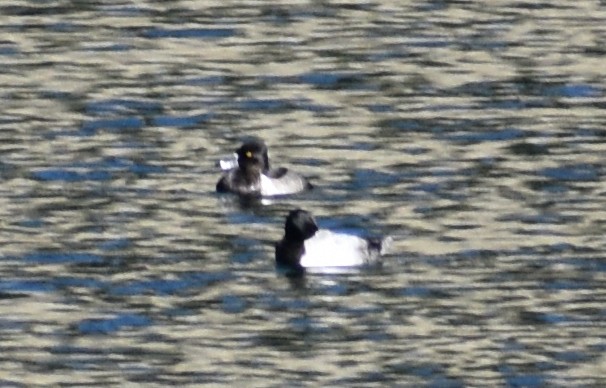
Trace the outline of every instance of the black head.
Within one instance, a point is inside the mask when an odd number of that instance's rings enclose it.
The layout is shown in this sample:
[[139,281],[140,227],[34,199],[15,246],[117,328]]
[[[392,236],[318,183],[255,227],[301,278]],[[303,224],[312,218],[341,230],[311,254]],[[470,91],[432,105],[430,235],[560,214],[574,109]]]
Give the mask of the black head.
[[313,217],[308,211],[297,209],[290,212],[286,219],[285,226],[285,236],[287,239],[303,241],[312,237],[318,230],[318,228]]
[[269,170],[269,163],[267,147],[263,141],[257,140],[252,140],[244,143],[240,148],[235,151],[238,156],[238,164],[240,168],[246,171],[257,171],[265,173]]

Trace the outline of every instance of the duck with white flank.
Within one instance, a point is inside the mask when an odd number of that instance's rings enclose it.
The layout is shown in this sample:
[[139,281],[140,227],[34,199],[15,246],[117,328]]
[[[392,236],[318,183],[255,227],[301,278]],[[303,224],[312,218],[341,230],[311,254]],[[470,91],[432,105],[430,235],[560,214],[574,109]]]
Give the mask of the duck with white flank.
[[386,252],[392,238],[377,239],[362,238],[351,234],[339,233],[319,229],[312,215],[304,210],[298,209],[290,212],[286,219],[285,226],[285,233],[283,239],[276,244],[275,251],[276,266],[286,269],[291,274],[303,274],[306,268],[336,268],[366,266],[380,263],[379,257]]
[[263,141],[255,139],[245,142],[240,148],[236,150],[237,158],[237,166],[225,172],[217,184],[215,189],[219,192],[228,192],[246,196],[275,196],[292,194],[311,189],[312,187],[308,180],[300,175],[285,168],[270,169],[267,145]]

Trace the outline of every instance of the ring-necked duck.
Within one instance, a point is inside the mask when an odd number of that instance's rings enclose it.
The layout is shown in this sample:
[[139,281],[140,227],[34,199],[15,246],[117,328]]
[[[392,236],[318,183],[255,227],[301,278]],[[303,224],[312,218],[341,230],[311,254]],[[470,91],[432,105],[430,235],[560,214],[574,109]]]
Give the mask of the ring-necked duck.
[[298,209],[290,212],[286,219],[285,226],[285,233],[283,239],[276,244],[275,251],[276,264],[295,274],[302,274],[306,268],[323,267],[327,268],[344,267],[352,267],[370,265],[379,263],[379,256],[385,253],[391,240],[390,236],[382,240],[362,238],[354,235],[333,232],[319,229],[312,215],[304,210]]
[[256,139],[245,142],[239,149],[236,150],[238,166],[227,171],[221,178],[215,187],[218,192],[229,192],[242,195],[265,196],[271,196],[292,194],[313,188],[306,178],[285,168],[270,169],[267,146],[263,141]]

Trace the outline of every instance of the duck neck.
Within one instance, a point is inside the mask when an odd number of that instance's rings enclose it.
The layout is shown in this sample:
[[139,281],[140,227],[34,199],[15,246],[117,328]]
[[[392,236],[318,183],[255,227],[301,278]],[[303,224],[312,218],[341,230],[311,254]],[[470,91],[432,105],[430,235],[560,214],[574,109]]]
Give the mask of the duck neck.
[[254,186],[259,185],[261,180],[261,175],[260,177],[261,172],[259,169],[247,167],[240,168],[240,178],[246,185],[250,186]]
[[305,253],[304,240],[291,240],[286,238],[278,244],[277,251],[277,260],[278,264],[290,266],[300,267],[300,259]]

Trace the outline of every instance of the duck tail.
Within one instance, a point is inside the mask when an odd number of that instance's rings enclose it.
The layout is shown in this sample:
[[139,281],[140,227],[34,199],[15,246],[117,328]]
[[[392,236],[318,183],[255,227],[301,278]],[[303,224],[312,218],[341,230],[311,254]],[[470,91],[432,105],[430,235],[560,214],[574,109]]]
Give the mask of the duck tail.
[[389,253],[394,240],[392,236],[387,236],[381,240],[379,251],[381,256],[382,255]]
[[389,252],[391,245],[393,241],[393,237],[389,236],[382,238],[371,238],[367,239],[368,243],[369,252],[374,252],[379,255],[383,255]]

